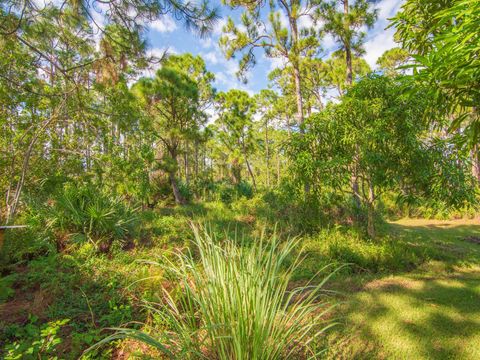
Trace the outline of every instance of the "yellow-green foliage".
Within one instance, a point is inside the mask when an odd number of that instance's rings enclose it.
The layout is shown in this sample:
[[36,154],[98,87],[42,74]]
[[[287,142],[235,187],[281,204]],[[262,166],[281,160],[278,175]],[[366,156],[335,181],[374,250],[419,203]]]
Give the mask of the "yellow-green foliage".
[[319,350],[315,341],[326,328],[324,317],[329,308],[320,296],[323,283],[290,289],[290,281],[301,260],[297,258],[287,267],[286,260],[292,256],[292,251],[298,244],[298,240],[289,240],[281,244],[276,238],[260,239],[247,247],[228,240],[221,242],[209,235],[194,228],[195,238],[195,255],[179,253],[175,260],[166,259],[158,264],[172,281],[180,286],[182,292],[164,290],[162,303],[150,305],[150,309],[160,321],[159,328],[150,328],[150,334],[132,329],[118,329],[117,333],[103,340],[100,344],[116,339],[133,338],[149,344],[170,358],[188,359],[207,358],[230,360],[255,359],[300,359],[317,356]]

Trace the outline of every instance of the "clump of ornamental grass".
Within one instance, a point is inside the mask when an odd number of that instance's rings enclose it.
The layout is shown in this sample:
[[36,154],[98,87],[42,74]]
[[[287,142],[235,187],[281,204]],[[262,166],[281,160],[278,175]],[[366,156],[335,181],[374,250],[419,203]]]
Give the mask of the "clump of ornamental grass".
[[229,240],[218,242],[205,231],[194,228],[195,255],[190,252],[186,254],[179,253],[173,259],[165,257],[161,264],[172,279],[178,283],[180,291],[164,291],[163,304],[152,304],[148,306],[161,321],[161,331],[152,330],[147,333],[132,329],[120,329],[97,345],[116,339],[133,338],[147,343],[169,358],[182,359],[188,358],[229,359],[271,359],[314,358],[319,354],[318,339],[325,330],[334,324],[325,320],[325,316],[331,307],[322,297],[322,286],[327,279],[315,285],[309,284],[291,290],[290,281],[295,270],[302,261],[301,256],[293,254],[298,241],[294,239],[280,243],[276,238],[260,239],[249,246],[240,246]]

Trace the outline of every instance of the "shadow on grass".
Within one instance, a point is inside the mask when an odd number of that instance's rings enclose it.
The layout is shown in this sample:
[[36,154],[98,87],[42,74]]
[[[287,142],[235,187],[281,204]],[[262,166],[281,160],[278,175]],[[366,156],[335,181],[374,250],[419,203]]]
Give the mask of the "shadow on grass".
[[373,281],[366,286],[366,290],[356,294],[345,309],[346,318],[344,338],[348,339],[342,349],[338,346],[330,351],[332,358],[341,359],[383,358],[396,359],[480,359],[480,276],[480,272],[471,272],[419,279],[404,277],[397,277]]
[[436,260],[444,262],[447,266],[472,266],[480,264],[480,244],[474,244],[465,239],[470,236],[480,236],[480,225],[472,224],[456,224],[455,222],[435,223],[430,223],[426,222],[422,225],[416,225],[393,223],[388,225],[393,236],[399,240],[417,249],[426,256],[427,260]]

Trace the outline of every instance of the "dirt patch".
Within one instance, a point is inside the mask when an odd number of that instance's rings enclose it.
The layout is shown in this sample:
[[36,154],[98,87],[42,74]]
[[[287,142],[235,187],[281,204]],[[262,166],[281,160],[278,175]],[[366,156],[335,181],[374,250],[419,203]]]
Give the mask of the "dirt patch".
[[255,216],[248,214],[250,215],[240,215],[235,218],[235,219],[239,222],[246,223],[244,224],[250,225],[254,224],[256,220]]
[[147,355],[151,356],[151,358],[155,358],[160,359],[166,358],[160,353],[145,343],[132,339],[127,339],[122,341],[118,348],[115,349],[112,355],[112,360],[125,360],[130,359],[135,356],[140,354],[144,356]]
[[50,294],[46,290],[38,289],[31,291],[27,291],[18,289],[15,294],[12,300],[0,305],[0,322],[11,323],[25,323],[28,321],[29,315],[34,315],[40,318],[43,318],[46,311],[53,300]]
[[461,226],[470,225],[474,225],[478,226],[480,223],[479,218],[469,219],[461,218],[463,219],[446,220],[422,219],[405,218],[397,221],[392,221],[391,223],[409,227],[443,228],[447,229],[456,227]]
[[410,289],[417,290],[422,288],[423,284],[417,281],[399,278],[391,278],[387,279],[380,279],[369,282],[364,287],[365,290],[380,290],[393,291],[401,289]]

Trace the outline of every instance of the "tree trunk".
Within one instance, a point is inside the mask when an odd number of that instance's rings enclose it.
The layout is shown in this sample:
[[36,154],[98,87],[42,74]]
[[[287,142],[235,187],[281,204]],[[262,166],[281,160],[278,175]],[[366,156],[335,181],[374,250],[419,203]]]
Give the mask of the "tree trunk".
[[188,185],[189,183],[190,178],[189,167],[188,153],[189,149],[188,144],[189,143],[185,142],[184,162],[185,180]]
[[303,127],[304,122],[303,107],[303,102],[301,92],[301,77],[298,64],[294,64],[293,68],[294,72],[295,91],[297,107],[297,124],[300,128],[300,133],[304,133],[305,131]]
[[[302,98],[301,89],[301,82],[300,65],[299,63],[300,53],[294,53],[295,59],[292,63],[294,77],[295,89],[296,100],[297,106],[297,120],[301,135],[305,134],[304,123],[303,102]],[[292,18],[289,19],[292,33],[292,39],[294,44],[294,48],[298,48],[298,40],[299,42],[298,33],[296,19]],[[304,185],[304,190],[306,196],[310,193],[310,185],[307,180]]]
[[370,179],[369,184],[369,193],[368,197],[367,216],[367,233],[369,237],[373,239],[376,235],[375,226],[375,206],[374,208],[375,200],[375,196],[374,185],[372,181]]
[[[353,196],[354,205],[358,208],[360,207],[360,199],[358,195],[359,191],[358,174],[358,161],[359,153],[358,144],[355,147],[354,159],[351,178],[351,185]],[[353,83],[353,69],[352,62],[351,45],[348,41],[344,44],[345,48],[345,55],[347,71],[346,76],[346,81],[348,86],[351,86]],[[344,0],[344,14],[346,19],[349,12],[349,5],[348,0]],[[345,26],[347,31],[349,31],[349,23],[345,22]]]
[[353,72],[352,61],[351,50],[349,46],[347,46],[346,49],[346,55],[347,73],[347,83],[350,87],[353,83]]
[[181,194],[178,186],[178,182],[176,177],[176,173],[178,170],[178,163],[176,147],[171,147],[167,146],[167,149],[169,154],[175,165],[173,168],[168,167],[168,173],[170,184],[171,185],[176,204],[182,205],[186,204],[186,200]]
[[182,205],[186,204],[186,200],[185,199],[180,192],[177,181],[174,171],[169,171],[168,176],[169,174],[169,180],[172,187],[173,195],[174,193],[175,202],[180,205]]
[[478,144],[474,144],[472,151],[471,149],[472,167],[472,174],[477,180],[480,184],[480,148]]
[[255,178],[252,170],[248,160],[246,157],[245,159],[247,167],[248,170],[252,180],[253,186],[256,192],[257,188]]
[[199,143],[198,139],[195,139],[194,148],[194,171],[195,179],[198,179],[199,169]]
[[[303,124],[304,124],[303,108],[303,104],[301,92],[301,79],[298,64],[294,64],[294,72],[295,90],[297,105],[297,119],[298,125],[300,129],[300,134],[304,135],[305,131]],[[304,184],[304,190],[306,196],[310,193],[310,185],[307,180]]]
[[254,174],[253,172],[249,162],[248,159],[245,149],[245,145],[244,148],[244,157],[247,168],[248,171],[252,180],[253,186],[256,192],[257,188]]
[[355,206],[357,210],[361,207],[361,202],[359,190],[358,172],[359,150],[358,144],[356,144],[355,147],[354,153],[352,170],[351,179],[351,186],[353,197],[354,206]]
[[238,158],[234,158],[231,165],[231,170],[233,183],[237,185],[241,182],[241,169],[240,162]]
[[[353,70],[352,63],[351,44],[348,42],[344,44],[345,46],[346,59],[347,73],[347,83],[348,85],[352,85],[353,81]],[[343,0],[344,4],[344,10],[345,20],[348,16],[349,10],[349,5],[348,0]],[[345,26],[347,31],[349,31],[350,27],[349,23],[345,22]]]
[[292,63],[294,78],[295,88],[295,92],[297,107],[297,121],[300,128],[300,132],[303,133],[304,131],[302,128],[304,123],[303,104],[302,96],[301,91],[301,81],[300,66],[299,61],[300,55],[298,52],[298,46],[299,38],[297,25],[297,21],[294,17],[290,16],[289,21],[291,29],[293,49],[296,49],[297,53],[293,54],[295,59]]

